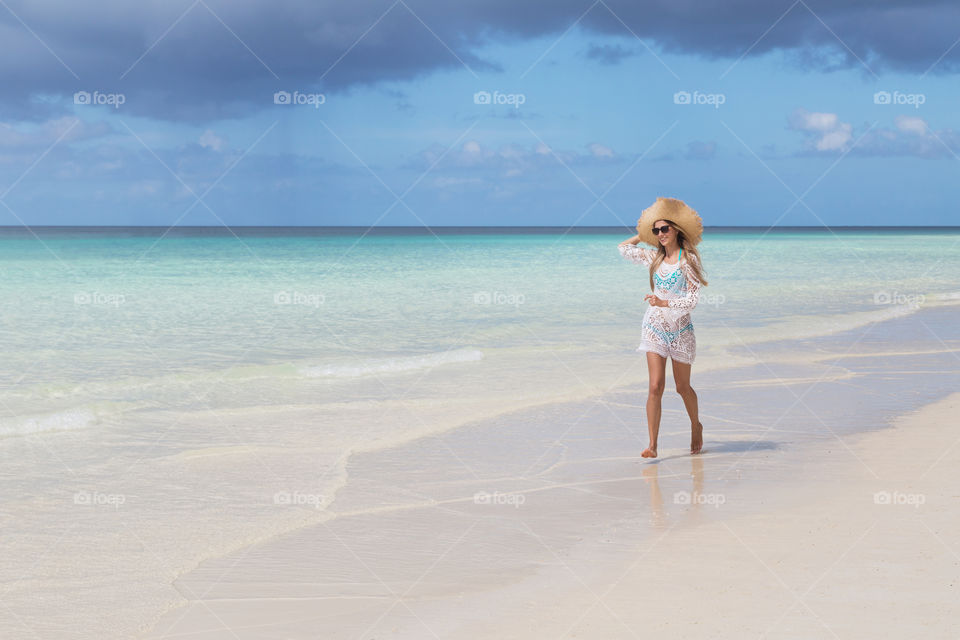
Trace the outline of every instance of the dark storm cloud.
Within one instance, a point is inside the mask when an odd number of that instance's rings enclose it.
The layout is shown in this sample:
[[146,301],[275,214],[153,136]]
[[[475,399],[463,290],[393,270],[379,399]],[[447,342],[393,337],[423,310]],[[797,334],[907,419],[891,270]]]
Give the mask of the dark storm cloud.
[[124,93],[123,112],[177,120],[201,121],[209,118],[244,115],[257,108],[272,107],[275,90],[321,91],[331,96],[358,86],[408,80],[443,69],[477,72],[502,69],[501,61],[480,56],[483,44],[560,36],[575,22],[592,35],[613,37],[613,46],[645,51],[637,36],[656,50],[733,60],[778,49],[789,50],[796,62],[813,69],[856,67],[868,75],[886,70],[943,73],[958,69],[960,46],[948,51],[960,34],[960,7],[956,3],[900,0],[783,0],[738,0],[720,3],[665,0],[459,0],[308,1],[304,0],[99,0],[81,3],[74,0],[7,0],[0,10],[0,78],[3,82],[0,119],[47,118],[63,108],[77,90]]

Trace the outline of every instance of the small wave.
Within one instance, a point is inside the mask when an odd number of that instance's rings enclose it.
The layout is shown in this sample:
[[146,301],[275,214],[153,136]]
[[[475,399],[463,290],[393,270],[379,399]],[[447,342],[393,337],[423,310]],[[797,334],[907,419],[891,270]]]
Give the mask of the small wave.
[[358,363],[305,367],[301,372],[308,377],[325,377],[346,378],[381,373],[390,373],[405,372],[449,364],[476,361],[480,360],[484,357],[481,351],[473,349],[461,349],[457,350],[402,357],[373,359]]
[[949,304],[955,301],[960,301],[960,291],[956,292],[952,292],[933,294],[930,297],[936,302],[940,303]]
[[[758,327],[726,327],[710,337],[709,341],[713,346],[722,348],[747,344],[753,344],[791,339],[805,339],[829,336],[852,330],[875,323],[905,317],[919,312],[925,307],[935,306],[928,301],[925,305],[913,304],[891,304],[875,310],[859,311],[827,315],[786,316],[776,319],[769,324]],[[731,332],[731,329],[745,329],[741,331]]]
[[71,409],[43,414],[37,414],[8,419],[0,420],[0,438],[14,436],[22,436],[38,433],[73,430],[85,428],[99,422],[100,416],[95,409],[88,407],[79,407]]

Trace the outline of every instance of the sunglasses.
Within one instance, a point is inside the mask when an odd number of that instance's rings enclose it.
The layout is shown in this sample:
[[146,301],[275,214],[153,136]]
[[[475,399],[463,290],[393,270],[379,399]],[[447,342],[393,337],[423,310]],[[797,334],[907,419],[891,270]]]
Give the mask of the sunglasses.
[[661,233],[667,233],[672,228],[668,225],[660,227],[652,227],[652,232],[653,230],[654,235],[658,235]]

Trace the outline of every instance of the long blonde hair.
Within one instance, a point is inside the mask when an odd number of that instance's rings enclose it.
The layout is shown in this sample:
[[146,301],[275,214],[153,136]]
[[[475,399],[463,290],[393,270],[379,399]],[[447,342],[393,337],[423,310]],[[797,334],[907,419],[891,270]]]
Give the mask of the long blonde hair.
[[[676,230],[678,235],[677,239],[680,246],[683,251],[682,259],[685,260],[696,278],[703,287],[708,285],[702,265],[701,257],[695,246],[688,242],[682,230],[673,221],[666,219],[661,219],[667,222]],[[655,291],[653,275],[665,259],[666,255],[665,247],[661,244],[657,249],[657,253],[652,262],[649,271],[649,281],[651,291]],[[694,256],[696,260],[687,260],[688,255]]]

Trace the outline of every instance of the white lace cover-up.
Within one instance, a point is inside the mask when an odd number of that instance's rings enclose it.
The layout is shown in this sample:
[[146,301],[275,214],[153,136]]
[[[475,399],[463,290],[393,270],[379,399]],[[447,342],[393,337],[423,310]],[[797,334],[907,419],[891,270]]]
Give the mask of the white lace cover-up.
[[[654,295],[668,301],[668,307],[648,306],[642,321],[642,343],[635,351],[651,351],[679,362],[693,364],[696,354],[696,341],[690,314],[699,299],[700,284],[688,262],[685,253],[677,264],[669,265],[663,262],[654,274]],[[658,251],[627,243],[619,245],[619,251],[623,257],[649,268]],[[697,260],[691,254],[690,260]]]

